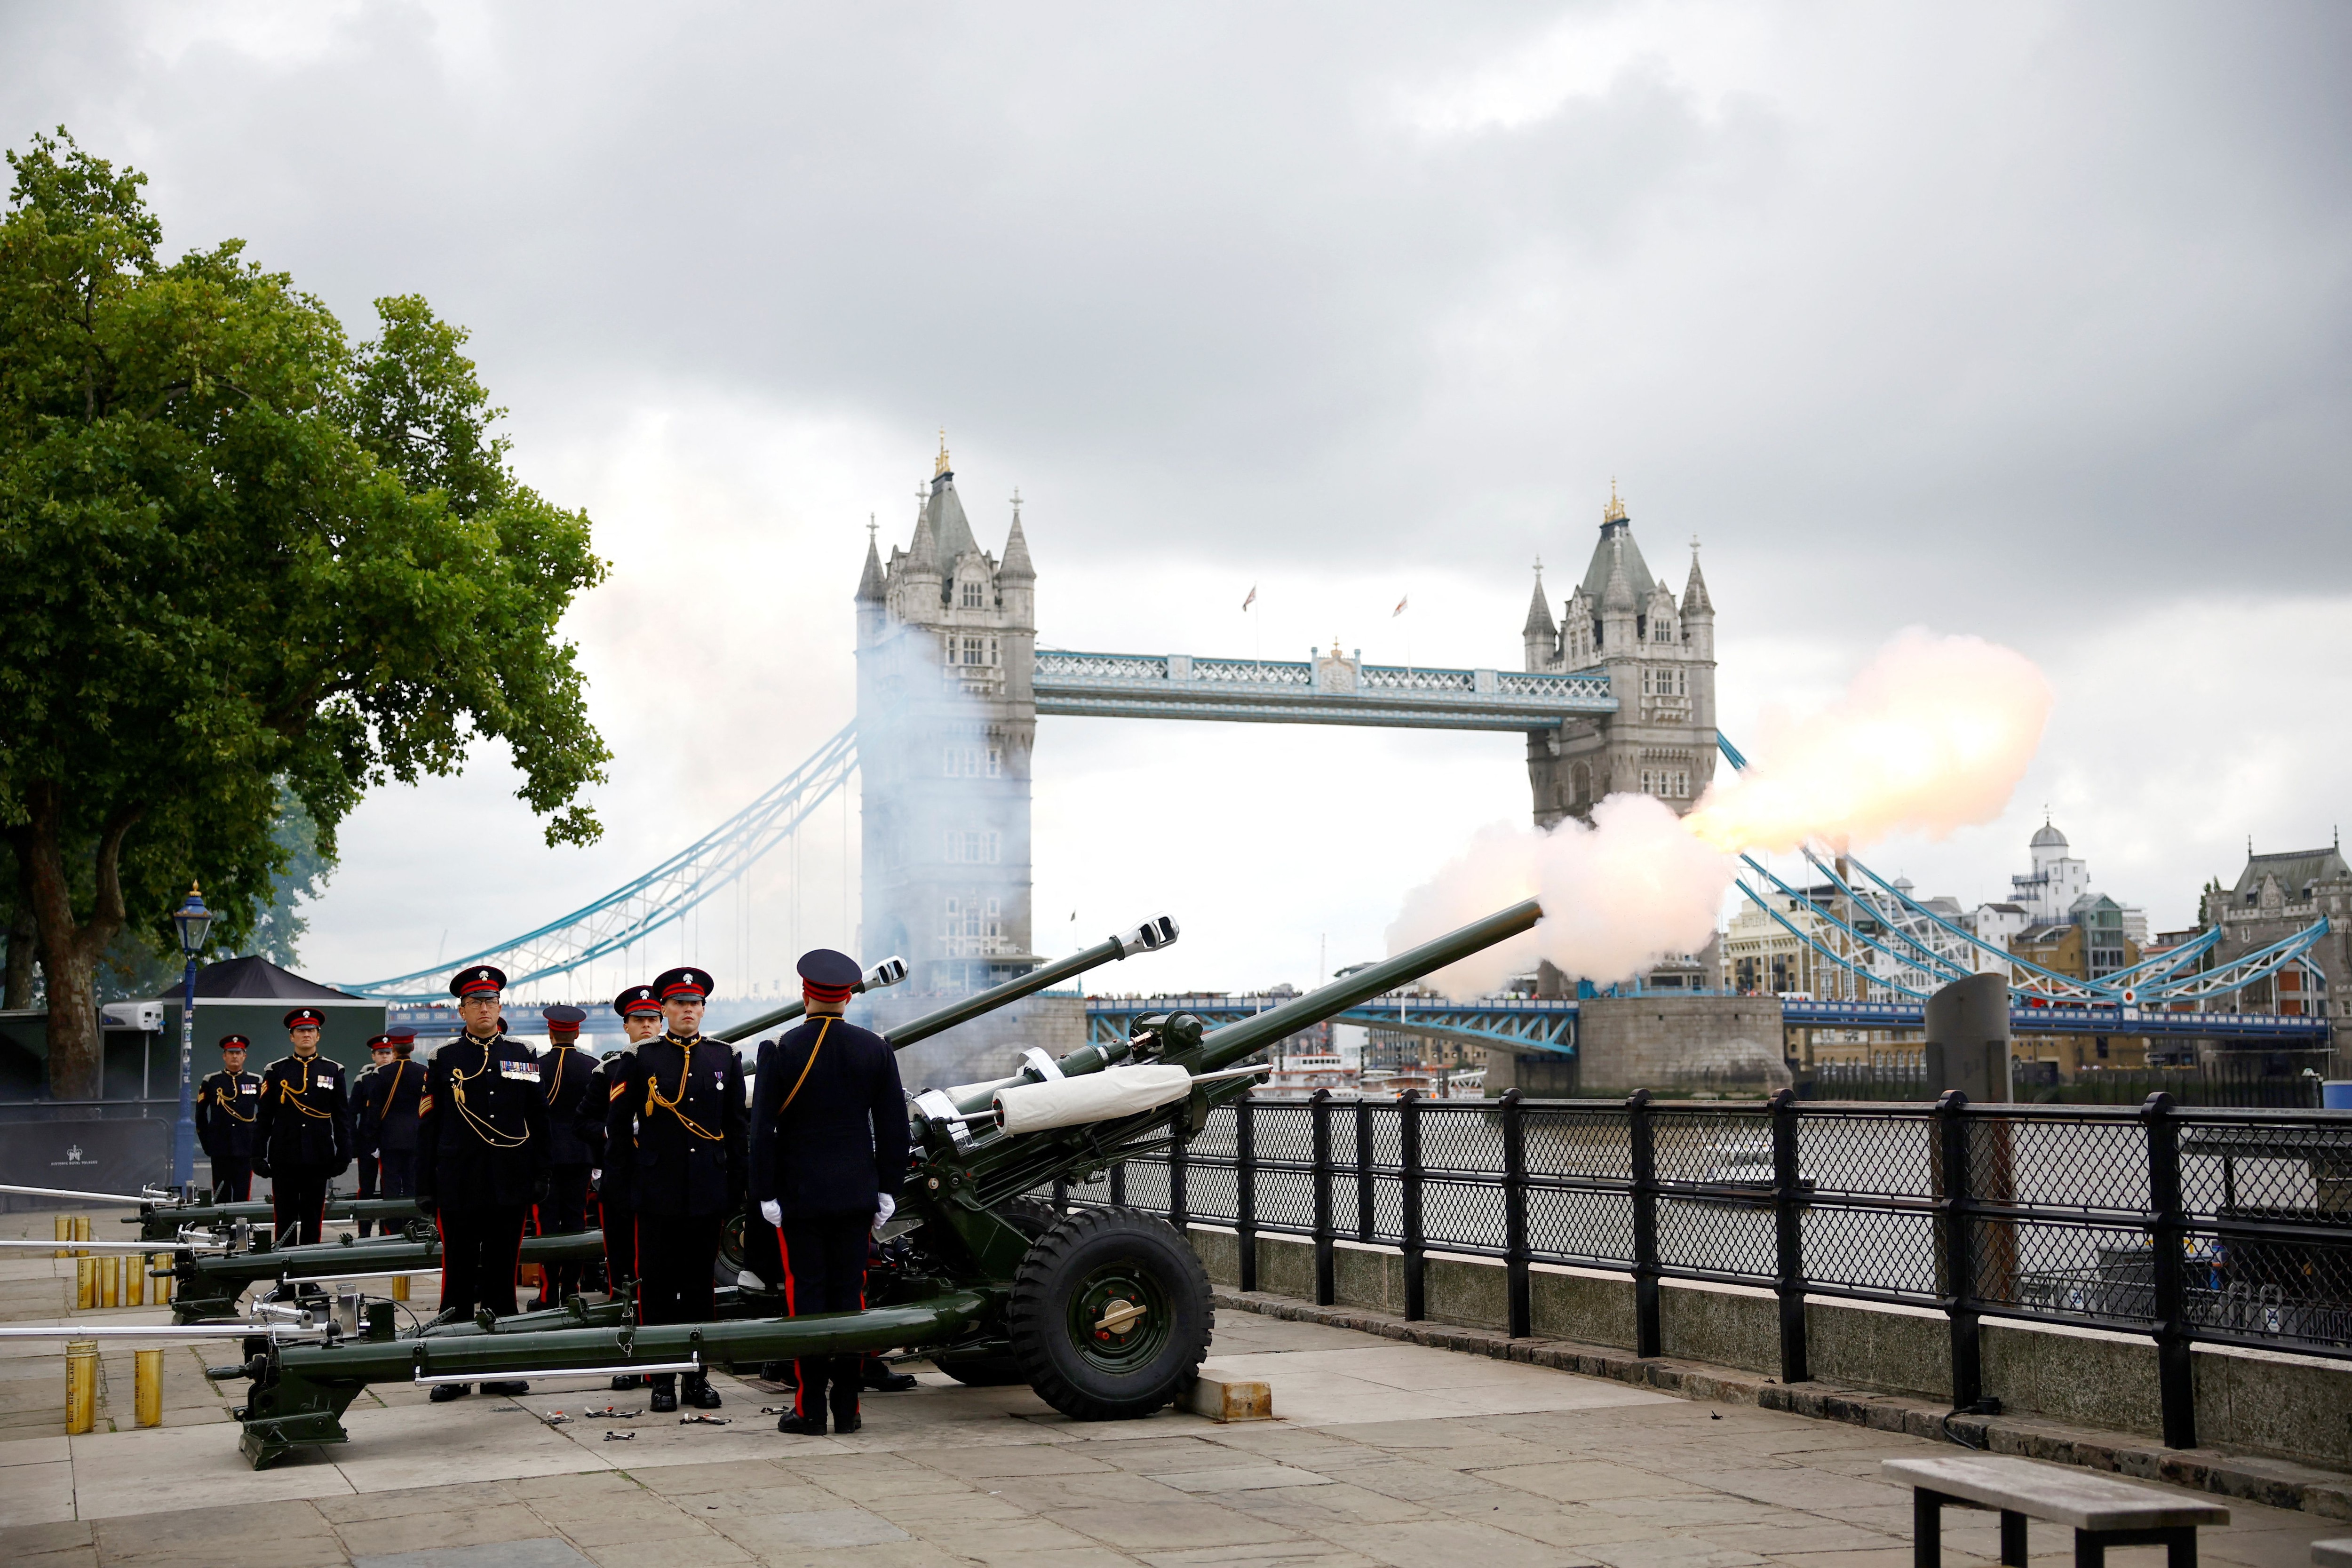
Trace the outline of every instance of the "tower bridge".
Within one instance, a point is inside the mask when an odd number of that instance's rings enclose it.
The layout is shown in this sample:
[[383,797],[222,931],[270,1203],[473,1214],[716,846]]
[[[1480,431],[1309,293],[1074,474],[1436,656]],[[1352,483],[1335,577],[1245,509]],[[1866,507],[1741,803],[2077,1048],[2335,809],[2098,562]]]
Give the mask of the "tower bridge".
[[[442,965],[348,987],[395,1002],[436,999],[448,967],[497,962],[520,988],[546,983],[631,947],[674,921],[795,833],[817,805],[862,773],[860,951],[905,956],[913,979],[891,1005],[992,984],[1033,968],[1031,783],[1038,718],[1100,718],[1358,725],[1523,733],[1534,821],[1549,828],[1614,793],[1646,793],[1686,812],[1710,784],[1717,760],[1744,761],[1717,729],[1713,604],[1693,540],[1690,567],[1679,595],[1648,567],[1614,486],[1583,574],[1555,611],[1538,565],[1520,641],[1521,668],[1376,665],[1334,647],[1292,660],[1036,648],[1036,574],[1014,497],[1001,555],[978,543],[943,440],[906,545],[871,539],[856,592],[857,718],[733,819],[623,888],[520,937]],[[1848,858],[1859,888],[1832,876],[1833,899],[1790,888],[1750,858],[1740,885],[1748,897],[1853,980],[1853,1000],[1805,1002],[1805,1026],[1905,1029],[1927,989],[1979,968],[2008,969],[2018,990],[2020,1032],[2046,1032],[2064,1008],[2110,1020],[2137,1015],[2127,1033],[2216,1032],[2213,1011],[2180,1026],[2174,1006],[2204,1008],[2307,958],[2327,920],[2217,970],[2185,968],[2203,948],[2091,982],[2037,969],[1960,929]],[[1578,1049],[1574,987],[1549,974],[1539,997],[1412,1013],[1413,1032],[1560,1055]],[[1125,1014],[1108,1004],[1061,1020],[1070,1046]],[[2324,1018],[2253,1029],[2326,1037]],[[1689,983],[1706,985],[1706,955]],[[1006,1027],[1035,1024],[1000,1013]]]

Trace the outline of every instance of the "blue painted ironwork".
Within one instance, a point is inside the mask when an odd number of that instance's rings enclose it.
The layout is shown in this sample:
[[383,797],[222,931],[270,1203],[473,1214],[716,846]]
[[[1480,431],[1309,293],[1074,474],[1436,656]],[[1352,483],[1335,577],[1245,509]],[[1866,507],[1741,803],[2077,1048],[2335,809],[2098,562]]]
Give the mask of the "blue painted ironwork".
[[[1442,1038],[1470,1045],[1541,1051],[1563,1056],[1575,1054],[1578,1005],[1573,1000],[1522,998],[1491,999],[1458,1003],[1434,997],[1388,994],[1336,1016],[1333,1021]],[[1154,1013],[1190,1012],[1213,1026],[1255,1016],[1289,998],[1271,994],[1190,994],[1140,997],[1096,996],[1086,999],[1089,1041],[1098,1044],[1127,1038],[1133,1019]]]
[[1035,656],[1034,691],[1039,715],[1177,719],[1525,731],[1555,729],[1570,719],[1614,712],[1619,705],[1605,672],[1587,670],[1562,674],[1369,665],[1334,655],[1307,661],[1257,660],[1040,649]]
[[[1748,855],[1741,860],[1811,916],[1907,969],[1947,972],[1944,978],[1957,979],[1971,972],[1934,949],[1888,916],[1886,904],[1958,940],[1988,970],[2011,973],[2012,995],[2021,1000],[2050,1000],[2092,1008],[2123,1008],[2142,1018],[2171,1016],[2165,1005],[2233,994],[2305,958],[2332,928],[2326,917],[2278,942],[2215,968],[2186,968],[2208,956],[2221,936],[2217,924],[2178,950],[2155,955],[2126,969],[2085,980],[2045,968],[1984,940],[1907,895],[1849,853],[1843,861],[1874,885],[1877,891],[1867,895],[1851,887],[1813,848],[1803,850],[1808,861],[1853,906],[1870,910],[1884,921],[1888,931],[1928,960],[1924,963],[1864,934],[1811,895],[1790,887]],[[1790,921],[1742,879],[1739,889],[1812,952],[1881,988],[1922,1001],[1925,994],[1857,964]],[[2280,1017],[2285,1036],[2327,1035],[2326,1020],[2283,1015],[2207,1014],[2209,1020]],[[2264,1033],[2232,1024],[2201,1029],[2171,1026],[2137,1032],[2245,1036]],[[1718,733],[1717,747],[1736,769],[1745,769],[1748,759]]]
[[427,969],[366,983],[342,984],[341,989],[394,1002],[425,1002],[444,997],[446,975],[468,965],[489,963],[507,972],[510,988],[559,975],[624,950],[675,921],[745,873],[776,846],[793,836],[819,805],[843,787],[858,764],[855,723],[836,732],[789,774],[705,837],[619,889],[525,935]]
[[[2307,1016],[2210,1012],[2063,1004],[2012,1006],[2011,1016],[2013,1035],[2209,1037],[2325,1043],[2330,1030],[2326,1019]],[[1916,1002],[1868,1002],[1784,996],[1780,998],[1783,1026],[1916,1031],[1924,1026],[1924,1006]]]

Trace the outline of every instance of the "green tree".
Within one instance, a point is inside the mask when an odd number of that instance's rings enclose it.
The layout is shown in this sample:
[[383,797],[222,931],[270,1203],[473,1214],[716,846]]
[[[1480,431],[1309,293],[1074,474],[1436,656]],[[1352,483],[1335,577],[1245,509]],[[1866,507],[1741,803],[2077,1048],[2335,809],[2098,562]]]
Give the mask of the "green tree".
[[297,858],[277,835],[281,782],[315,826],[317,853],[332,859],[336,827],[369,786],[457,772],[478,740],[506,744],[550,843],[591,841],[600,830],[582,795],[601,779],[608,752],[587,721],[575,647],[557,634],[567,605],[604,576],[584,514],[557,508],[515,479],[463,338],[415,297],[380,300],[381,335],[355,349],[322,302],[247,261],[234,239],[166,262],[139,175],[86,153],[62,131],[7,157],[16,180],[0,231],[0,816],[33,917],[51,1022],[50,1090],[84,1098],[99,1088],[96,965],[127,930],[173,952],[168,914],[193,881],[224,914],[215,942],[233,949],[247,937]]

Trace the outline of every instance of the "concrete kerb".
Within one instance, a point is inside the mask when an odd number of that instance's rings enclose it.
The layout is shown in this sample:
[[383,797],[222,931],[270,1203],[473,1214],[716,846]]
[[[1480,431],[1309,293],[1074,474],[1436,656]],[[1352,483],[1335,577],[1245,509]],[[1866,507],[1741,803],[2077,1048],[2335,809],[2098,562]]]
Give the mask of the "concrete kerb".
[[1432,1321],[1409,1321],[1392,1314],[1351,1307],[1325,1307],[1263,1291],[1244,1293],[1221,1286],[1213,1288],[1217,1307],[1361,1331],[1394,1340],[1632,1384],[1682,1397],[1757,1407],[2133,1477],[2327,1518],[2352,1519],[2352,1477],[2284,1460],[2203,1450],[2171,1450],[2123,1435],[2017,1417],[1952,1415],[1938,1403],[1820,1383],[1788,1384],[1736,1369],[1667,1357],[1643,1361],[1622,1350],[1554,1339],[1512,1339],[1498,1331]]

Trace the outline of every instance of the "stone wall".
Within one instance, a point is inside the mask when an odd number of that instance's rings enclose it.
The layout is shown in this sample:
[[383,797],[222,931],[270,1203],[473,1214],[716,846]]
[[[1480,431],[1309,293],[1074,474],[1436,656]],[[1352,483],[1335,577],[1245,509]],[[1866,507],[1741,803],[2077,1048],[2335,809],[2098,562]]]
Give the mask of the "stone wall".
[[[2006,1413],[2154,1437],[2162,1436],[2153,1342],[2104,1331],[1989,1321],[1981,1326],[1982,1384]],[[2338,1469],[2352,1468],[2352,1363],[2199,1346],[2192,1361],[2200,1443]],[[1838,1384],[1938,1400],[1949,1398],[1949,1328],[1939,1312],[1814,1298],[1806,1303],[1808,1352],[1814,1377]],[[1778,1303],[1770,1291],[1668,1280],[1660,1293],[1664,1355],[1772,1376],[1779,1373]],[[1535,1265],[1530,1276],[1531,1327],[1537,1336],[1631,1350],[1635,1342],[1633,1286],[1630,1276]],[[1491,1329],[1507,1325],[1507,1275],[1497,1260],[1430,1255],[1423,1267],[1426,1316],[1433,1321]],[[1334,1248],[1337,1303],[1395,1315],[1405,1310],[1403,1259],[1395,1249],[1341,1243]],[[1314,1297],[1314,1247],[1303,1238],[1262,1236],[1256,1240],[1258,1289],[1309,1300]],[[1194,1225],[1189,1234],[1213,1282],[1238,1286],[1240,1237],[1231,1230]]]
[[1578,1004],[1578,1054],[1571,1059],[1541,1053],[1491,1049],[1486,1089],[1490,1097],[1516,1086],[1529,1097],[1615,1094],[1643,1087],[1662,1095],[1717,1093],[1759,1099],[1791,1083],[1782,1057],[1780,1014],[1774,997],[1654,994],[1588,998]]

